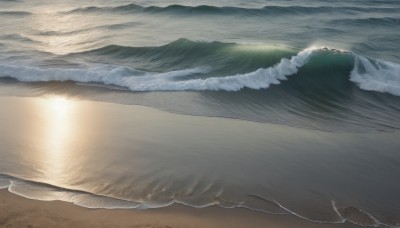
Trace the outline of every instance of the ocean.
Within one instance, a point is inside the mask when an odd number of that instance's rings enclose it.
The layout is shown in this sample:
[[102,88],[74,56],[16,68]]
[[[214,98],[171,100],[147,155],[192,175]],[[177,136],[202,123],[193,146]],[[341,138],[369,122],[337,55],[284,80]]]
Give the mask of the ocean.
[[[108,134],[99,136],[102,146],[73,147],[68,149],[83,152],[80,159],[68,156],[68,171],[49,175],[38,167],[42,162],[28,139],[34,135],[18,124],[11,126],[9,120],[25,122],[12,114],[20,110],[29,113],[18,99],[2,107],[0,186],[28,198],[47,200],[60,199],[91,208],[154,208],[179,203],[195,207],[219,206],[228,208],[241,207],[266,213],[289,214],[315,222],[338,223],[349,221],[356,224],[396,227],[400,225],[400,186],[398,180],[400,170],[400,0],[353,0],[345,1],[327,0],[232,0],[204,1],[154,0],[149,1],[103,0],[78,1],[70,0],[0,0],[0,96],[5,97],[52,97],[62,105],[65,97],[79,103],[88,100],[115,104],[147,106],[179,116],[183,121],[161,115],[153,117],[155,122],[171,121],[159,125],[125,111],[115,113],[105,110],[101,112],[127,119],[124,123],[105,117],[100,129]],[[136,118],[150,124],[144,126]]]

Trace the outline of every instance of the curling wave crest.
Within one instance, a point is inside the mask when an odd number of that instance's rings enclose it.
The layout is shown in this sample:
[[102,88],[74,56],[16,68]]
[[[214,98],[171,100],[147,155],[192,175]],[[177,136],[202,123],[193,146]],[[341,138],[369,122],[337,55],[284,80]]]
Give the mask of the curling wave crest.
[[[261,68],[255,71],[247,73],[228,76],[212,77],[197,77],[213,70],[209,67],[198,67],[190,69],[177,70],[163,73],[153,73],[142,71],[127,67],[115,66],[95,66],[87,69],[83,68],[64,69],[60,68],[43,68],[32,66],[24,66],[4,64],[0,65],[0,77],[10,77],[25,82],[72,81],[82,83],[97,83],[116,86],[127,89],[131,91],[183,91],[187,90],[200,91],[210,90],[215,91],[239,91],[245,88],[258,90],[267,88],[274,84],[280,84],[280,81],[287,80],[288,76],[294,75],[313,58],[324,52],[340,52],[336,50],[324,48],[309,48],[299,52],[290,58],[282,58],[279,63],[267,68]],[[390,94],[400,96],[400,65],[395,63],[379,60],[375,60],[347,52],[341,52],[342,54],[351,55],[354,59],[354,65],[353,69],[350,73],[350,80],[358,85],[361,89],[365,90],[390,93]]]

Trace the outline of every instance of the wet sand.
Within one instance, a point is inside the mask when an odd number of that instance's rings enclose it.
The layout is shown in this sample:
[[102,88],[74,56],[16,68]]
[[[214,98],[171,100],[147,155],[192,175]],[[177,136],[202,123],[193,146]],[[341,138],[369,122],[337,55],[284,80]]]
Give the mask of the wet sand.
[[244,209],[225,209],[214,207],[199,209],[192,208],[178,205],[160,209],[142,210],[118,210],[96,209],[89,209],[77,206],[70,203],[58,201],[47,202],[27,199],[11,193],[6,190],[0,190],[0,227],[136,227],[156,228],[189,227],[230,227],[234,228],[245,227],[305,227],[309,228],[318,227],[330,227],[334,228],[345,227],[359,227],[348,223],[331,225],[329,224],[317,224],[302,220],[293,216],[287,215],[270,215],[263,213],[254,212]]
[[[195,206],[211,205],[217,198],[220,205],[231,206],[225,202],[232,202],[252,208],[279,213],[292,212],[316,221],[341,221],[331,203],[335,201],[340,209],[353,212],[348,215],[341,215],[356,223],[368,225],[375,221],[357,208],[374,215],[380,221],[392,223],[398,219],[396,202],[398,169],[390,162],[397,159],[396,152],[400,145],[398,140],[399,133],[363,134],[323,132],[270,124],[265,124],[229,119],[191,116],[169,113],[142,106],[129,106],[98,102],[71,100],[62,97],[32,98],[1,97],[0,102],[5,107],[0,114],[0,125],[3,130],[0,139],[0,172],[13,180],[9,190],[26,198],[0,190],[0,227],[213,227],[360,227],[350,224],[323,224],[313,223],[292,215],[274,215],[243,209],[225,209],[213,206],[201,209],[193,207],[175,205],[157,209],[137,210],[92,209],[84,208],[127,208],[119,199],[127,199],[135,206],[139,201],[151,208],[167,206],[170,198]],[[98,198],[96,194],[115,198]],[[285,209],[267,199],[279,202]],[[385,183],[385,188],[381,188],[379,183]],[[367,204],[372,201],[377,203],[372,206]],[[47,203],[39,200],[54,200]],[[375,168],[371,170],[372,160]]]

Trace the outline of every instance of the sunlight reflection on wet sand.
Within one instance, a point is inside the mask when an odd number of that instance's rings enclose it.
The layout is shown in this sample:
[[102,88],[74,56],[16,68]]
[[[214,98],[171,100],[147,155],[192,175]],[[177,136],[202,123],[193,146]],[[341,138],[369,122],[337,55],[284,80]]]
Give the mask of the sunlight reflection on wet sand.
[[45,117],[43,123],[43,135],[39,140],[43,148],[42,152],[47,161],[49,169],[45,174],[48,174],[50,179],[56,179],[62,177],[65,164],[65,157],[71,147],[71,139],[75,127],[73,119],[75,115],[71,115],[76,106],[65,97],[55,96],[39,100],[39,107],[40,111]]

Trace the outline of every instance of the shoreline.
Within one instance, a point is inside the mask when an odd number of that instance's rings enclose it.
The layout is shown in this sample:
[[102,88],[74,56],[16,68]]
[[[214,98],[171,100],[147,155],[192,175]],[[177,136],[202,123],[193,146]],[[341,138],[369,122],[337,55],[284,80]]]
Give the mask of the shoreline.
[[[339,212],[315,200],[337,200],[329,196],[321,197],[312,194],[306,189],[330,185],[332,179],[337,178],[337,169],[353,174],[358,166],[348,166],[348,155],[370,152],[374,155],[376,145],[384,145],[391,151],[397,149],[398,142],[394,141],[399,134],[387,133],[373,137],[369,134],[336,134],[269,124],[262,125],[248,121],[175,114],[145,106],[135,105],[123,105],[80,100],[69,100],[65,97],[38,98],[1,97],[0,101],[7,107],[2,113],[1,122],[7,130],[2,139],[4,158],[0,161],[1,173],[25,180],[37,182],[37,186],[22,185],[15,188],[0,190],[0,227],[20,227],[24,225],[57,227],[61,226],[96,227],[287,227],[360,227],[353,224],[364,224],[365,214],[362,210],[369,211],[373,217],[375,212],[358,203],[364,198],[341,202],[347,208],[361,208],[347,218],[348,222],[339,224],[319,223],[304,218],[326,221],[339,221],[324,219]],[[228,209],[216,206],[201,208],[178,204],[156,209],[99,209],[90,208],[104,208],[90,199],[86,205],[85,200],[77,198],[63,199],[64,194],[74,189],[106,195],[112,191],[116,197],[142,192],[147,193],[157,191],[156,187],[148,187],[149,183],[140,180],[161,182],[166,190],[179,193],[181,198],[208,191],[204,202],[219,194],[217,190],[225,188],[226,196],[235,192],[237,182],[244,183],[242,191],[271,196],[279,202],[283,199],[289,203],[301,199],[299,204],[282,204],[294,210],[294,214],[280,215],[257,211],[272,205],[259,205],[249,199],[244,206],[255,209],[238,208]],[[258,191],[257,185],[261,183],[268,187],[284,186],[279,193]],[[367,149],[340,153],[342,148],[351,148],[364,143]],[[337,193],[345,196],[357,190],[355,185],[354,191],[335,189]],[[216,170],[218,178],[208,179],[210,167]],[[261,181],[257,176],[260,172],[269,173]],[[176,172],[186,174],[178,177],[185,182],[177,183]],[[304,175],[300,184],[292,181],[300,175]],[[135,198],[151,202],[146,194]],[[325,169],[332,164],[343,164],[342,167],[335,165],[335,169]],[[316,184],[306,181],[314,179],[321,181]],[[132,190],[133,183],[138,183],[136,192]],[[322,170],[317,175],[309,170]],[[197,191],[192,190],[192,185],[197,185]],[[281,175],[272,175],[278,169]],[[239,165],[247,171],[236,169]],[[291,189],[296,189],[296,194],[291,194]],[[357,177],[347,176],[351,181]],[[119,151],[118,155],[108,151]],[[95,181],[101,175],[102,181]],[[225,177],[238,177],[233,180]]]
[[329,227],[336,228],[359,227],[348,222],[341,224],[325,224],[313,223],[296,217],[292,215],[273,215],[239,208],[233,209],[225,209],[217,207],[210,207],[199,209],[181,205],[175,205],[164,208],[143,210],[127,209],[91,209],[78,206],[71,203],[59,201],[42,201],[27,199],[9,192],[6,188],[0,191],[0,226],[5,227],[70,227],[74,226],[81,227],[130,227],[163,228],[186,227],[230,227],[234,228],[247,227],[274,227],[278,228],[282,227],[317,227]]

